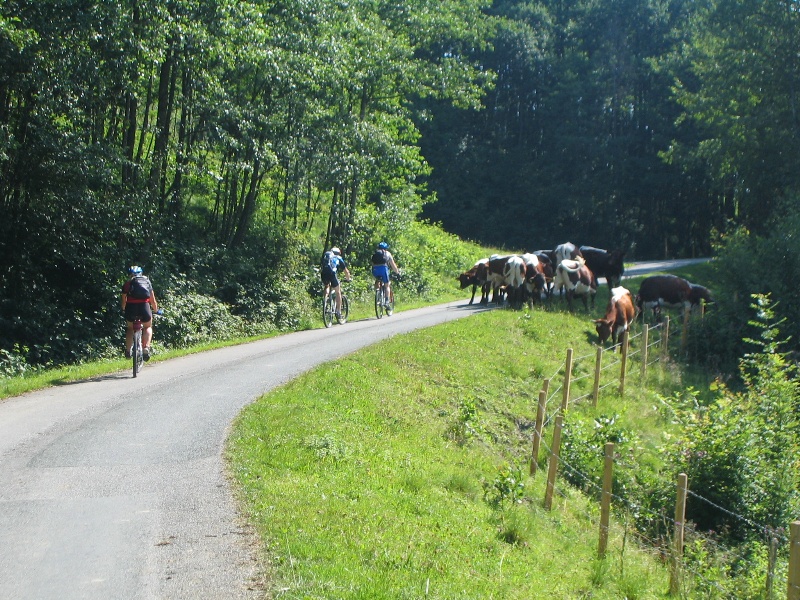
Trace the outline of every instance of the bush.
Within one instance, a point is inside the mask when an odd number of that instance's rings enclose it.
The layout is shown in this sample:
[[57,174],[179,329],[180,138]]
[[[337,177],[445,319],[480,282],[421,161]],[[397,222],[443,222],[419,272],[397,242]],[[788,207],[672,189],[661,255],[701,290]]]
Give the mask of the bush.
[[162,304],[166,307],[164,315],[156,320],[154,340],[168,347],[187,347],[195,344],[246,335],[245,321],[230,313],[227,306],[212,297],[191,292],[184,294],[174,294],[167,291],[163,296]]
[[724,531],[736,540],[744,540],[761,534],[765,528],[777,529],[784,526],[800,512],[800,417],[796,408],[800,405],[800,385],[795,367],[781,350],[784,344],[779,338],[782,320],[775,317],[774,306],[767,297],[755,295],[752,309],[755,315],[748,325],[760,335],[744,340],[757,350],[746,355],[740,362],[741,385],[735,389],[721,382],[716,385],[717,396],[707,404],[700,403],[697,393],[680,394],[673,399],[679,420],[684,424],[682,435],[672,444],[671,455],[676,469],[687,473],[692,491],[706,500],[691,503],[687,516],[702,530]]

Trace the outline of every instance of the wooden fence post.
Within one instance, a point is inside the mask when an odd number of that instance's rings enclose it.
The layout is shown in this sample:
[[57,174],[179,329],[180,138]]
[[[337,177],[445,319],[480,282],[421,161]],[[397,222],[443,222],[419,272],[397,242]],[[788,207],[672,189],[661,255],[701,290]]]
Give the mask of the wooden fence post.
[[649,325],[644,323],[643,334],[642,348],[641,371],[641,382],[643,386],[645,384],[647,368],[648,356],[649,332]]
[[538,462],[544,418],[545,414],[547,398],[546,392],[543,388],[539,393],[538,407],[532,444],[532,453],[530,467],[530,475],[535,475],[538,469]]
[[674,535],[673,554],[671,564],[671,568],[670,585],[669,590],[671,595],[678,595],[680,589],[681,569],[684,541],[685,515],[687,492],[687,476],[684,472],[678,475],[677,486],[677,492],[675,512]]
[[796,521],[790,524],[790,553],[788,577],[787,590],[787,600],[800,600],[800,521]]
[[547,480],[544,506],[546,510],[551,510],[552,504],[559,459],[561,438],[561,433],[563,425],[563,415],[559,414],[556,419],[553,435],[550,457],[548,476]]
[[561,409],[562,414],[565,414],[568,408],[570,392],[571,377],[573,362],[573,349],[568,347],[566,357],[563,390],[563,395]]
[[621,348],[621,359],[620,376],[619,395],[624,397],[625,381],[627,368],[628,348],[629,347],[628,340],[628,332],[627,330],[622,333]]
[[603,487],[601,501],[600,535],[599,541],[598,554],[600,558],[604,558],[607,547],[612,492],[614,443],[608,441],[605,445],[604,468]]
[[593,390],[593,406],[596,407],[598,402],[600,385],[601,367],[602,360],[603,350],[602,346],[598,346],[597,351],[596,357],[595,374]]
[[666,359],[669,356],[668,351],[669,342],[670,324],[670,319],[668,315],[663,322],[662,341],[662,351]]

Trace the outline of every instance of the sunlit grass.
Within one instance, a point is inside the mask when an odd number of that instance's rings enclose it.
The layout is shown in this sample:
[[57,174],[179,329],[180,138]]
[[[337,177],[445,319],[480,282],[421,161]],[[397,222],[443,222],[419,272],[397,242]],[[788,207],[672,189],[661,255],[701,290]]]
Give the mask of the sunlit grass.
[[[541,382],[558,370],[568,346],[578,354],[593,354],[590,315],[537,311],[495,311],[389,340],[307,374],[249,406],[236,423],[228,446],[232,473],[239,484],[245,509],[263,536],[270,565],[274,593],[289,598],[661,598],[667,589],[665,569],[654,557],[631,542],[623,546],[624,532],[616,525],[606,560],[596,559],[598,507],[579,493],[562,484],[552,512],[543,510],[544,474],[527,477],[531,427]],[[523,502],[496,508],[483,498],[502,467],[520,468],[525,475]],[[625,402],[603,399],[602,411],[622,411],[631,422],[641,419],[645,427],[653,427],[660,417],[648,402],[632,392]],[[470,428],[457,426],[468,416]],[[576,384],[577,395],[587,383]]]

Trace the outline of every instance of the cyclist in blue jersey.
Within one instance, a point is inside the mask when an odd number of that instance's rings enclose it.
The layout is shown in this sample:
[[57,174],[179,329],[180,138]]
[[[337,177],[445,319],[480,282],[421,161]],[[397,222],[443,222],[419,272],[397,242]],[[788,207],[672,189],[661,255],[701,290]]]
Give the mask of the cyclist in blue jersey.
[[371,258],[372,268],[372,273],[375,278],[375,289],[377,289],[380,281],[386,284],[386,303],[391,296],[391,287],[390,270],[399,276],[400,271],[396,264],[392,255],[389,251],[389,245],[385,242],[380,242],[377,247]]
[[341,321],[341,316],[342,296],[340,282],[338,278],[338,271],[343,271],[347,281],[351,281],[351,275],[338,247],[334,247],[324,253],[322,263],[320,276],[325,287],[325,296],[331,287],[335,292],[336,301],[335,312],[337,319]]

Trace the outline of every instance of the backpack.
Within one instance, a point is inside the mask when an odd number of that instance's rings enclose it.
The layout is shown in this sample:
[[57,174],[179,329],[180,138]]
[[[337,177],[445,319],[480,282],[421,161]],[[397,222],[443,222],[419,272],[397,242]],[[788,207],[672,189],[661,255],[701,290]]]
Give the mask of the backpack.
[[336,259],[334,254],[329,250],[324,253],[322,259],[321,266],[323,269],[328,268],[335,272],[337,270],[338,262]]
[[128,294],[127,294],[130,298],[144,300],[149,298],[152,294],[152,285],[150,281],[146,276],[138,275],[131,279]]
[[382,249],[377,249],[374,253],[371,258],[371,263],[374,265],[383,265],[387,264],[388,260],[385,251]]

